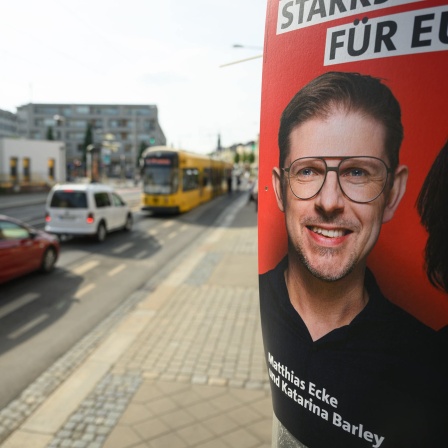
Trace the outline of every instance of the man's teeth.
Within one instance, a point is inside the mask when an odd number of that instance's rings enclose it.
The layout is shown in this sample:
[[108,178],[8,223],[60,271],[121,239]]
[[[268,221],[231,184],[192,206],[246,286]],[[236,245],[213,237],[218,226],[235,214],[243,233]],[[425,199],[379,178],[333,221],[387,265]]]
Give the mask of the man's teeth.
[[333,238],[340,237],[344,236],[345,231],[340,229],[336,230],[332,230],[324,229],[317,227],[312,227],[311,230],[316,233],[320,234],[326,237]]

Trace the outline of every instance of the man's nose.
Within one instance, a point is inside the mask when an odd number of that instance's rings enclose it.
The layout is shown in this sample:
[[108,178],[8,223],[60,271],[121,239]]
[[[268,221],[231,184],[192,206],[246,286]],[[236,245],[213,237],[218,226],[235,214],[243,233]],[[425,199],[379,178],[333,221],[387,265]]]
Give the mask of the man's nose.
[[326,177],[325,181],[320,191],[315,199],[315,206],[325,212],[330,213],[344,209],[345,201],[344,195],[340,187],[338,180],[338,173],[334,170],[329,170]]

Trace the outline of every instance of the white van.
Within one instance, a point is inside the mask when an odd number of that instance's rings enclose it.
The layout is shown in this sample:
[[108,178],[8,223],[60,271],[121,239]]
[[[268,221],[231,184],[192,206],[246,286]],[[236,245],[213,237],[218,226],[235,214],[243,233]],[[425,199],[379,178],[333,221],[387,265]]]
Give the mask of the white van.
[[46,204],[45,230],[50,233],[61,235],[70,235],[75,236],[88,235],[95,236],[98,241],[104,241],[108,232],[121,229],[131,231],[133,220],[131,210],[121,197],[110,186],[97,183],[90,184],[59,184],[54,186],[49,193]]

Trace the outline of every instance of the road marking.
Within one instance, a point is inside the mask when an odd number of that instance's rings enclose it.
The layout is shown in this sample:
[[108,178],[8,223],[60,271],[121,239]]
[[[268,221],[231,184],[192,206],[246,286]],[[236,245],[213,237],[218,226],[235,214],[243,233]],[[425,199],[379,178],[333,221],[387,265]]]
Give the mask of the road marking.
[[136,260],[137,259],[141,259],[145,257],[148,253],[145,249],[144,251],[142,251],[135,255]]
[[174,223],[174,221],[167,221],[160,227],[166,228],[171,227]]
[[121,264],[119,265],[107,273],[107,275],[111,277],[117,274],[126,268],[126,266],[125,264]]
[[148,235],[153,236],[157,235],[158,231],[157,229],[151,229],[147,231],[147,233]]
[[178,232],[176,231],[174,231],[170,233],[167,237],[167,239],[171,239],[177,236],[178,234]]
[[75,299],[79,299],[81,298],[93,289],[94,289],[96,285],[92,283],[89,284],[77,291],[75,295],[74,296]]
[[5,306],[0,310],[0,318],[2,318],[11,313],[40,297],[40,294],[34,293],[27,293]]
[[55,306],[55,309],[59,310],[64,308],[67,307],[67,302],[66,300],[62,300],[62,301],[57,302]]
[[112,250],[112,253],[116,254],[120,254],[133,247],[134,245],[134,243],[130,242],[128,242]]
[[49,316],[48,314],[42,314],[26,324],[17,330],[9,334],[8,337],[10,339],[16,339],[18,338],[25,333],[29,331],[50,317]]
[[157,248],[162,246],[163,244],[163,240],[159,240],[159,239],[152,238],[147,241],[147,245],[152,246],[150,247],[155,247]]
[[91,260],[93,261],[89,261],[79,266],[73,270],[74,273],[78,275],[81,275],[94,268],[98,265],[99,265],[99,261],[95,260]]
[[184,224],[180,227],[179,231],[183,231],[186,230],[187,226],[188,228],[187,224]]

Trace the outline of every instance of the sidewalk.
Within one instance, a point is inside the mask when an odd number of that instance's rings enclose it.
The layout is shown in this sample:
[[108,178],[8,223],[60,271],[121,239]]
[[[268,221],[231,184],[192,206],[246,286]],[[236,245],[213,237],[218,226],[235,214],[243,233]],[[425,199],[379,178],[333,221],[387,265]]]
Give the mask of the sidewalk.
[[[48,192],[39,192],[35,193],[26,193],[0,194],[0,214],[7,213],[9,209],[22,207],[27,206],[36,205],[40,205],[44,206],[46,202],[48,196]],[[142,187],[138,187],[126,185],[121,186],[114,186],[116,192],[120,194],[128,192],[140,192]],[[137,205],[140,205],[139,201]],[[140,198],[137,200],[140,201]]]
[[[160,278],[149,281],[112,325],[105,325],[104,337],[90,335],[86,339],[99,339],[95,346],[61,383],[29,414],[3,443],[1,448],[101,448],[134,448],[155,447],[180,448],[269,447],[271,443],[272,409],[260,327],[258,295],[256,214],[253,205],[247,203],[247,195],[240,195],[222,213],[215,226],[208,229],[193,251],[182,253],[164,268]],[[31,401],[25,392],[21,398],[0,413],[0,417],[11,419]],[[71,350],[78,354],[67,354],[67,359],[74,359],[87,351],[85,340]],[[47,384],[46,376],[35,383]]]
[[0,194],[0,210],[26,206],[31,205],[45,204],[48,193],[38,192],[40,193],[27,193],[23,194],[19,193],[13,194]]

